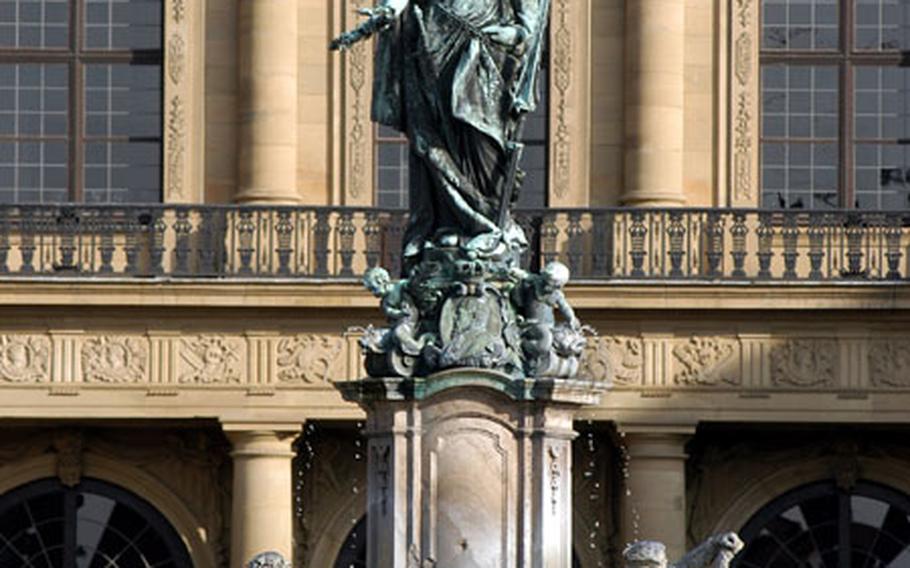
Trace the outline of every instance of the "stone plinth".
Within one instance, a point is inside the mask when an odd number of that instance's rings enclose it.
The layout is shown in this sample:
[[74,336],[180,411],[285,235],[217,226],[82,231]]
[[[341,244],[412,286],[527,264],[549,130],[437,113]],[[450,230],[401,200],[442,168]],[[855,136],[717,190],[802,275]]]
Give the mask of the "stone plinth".
[[367,412],[366,434],[369,440],[368,476],[368,568],[462,567],[570,568],[572,555],[571,450],[573,414],[581,405],[597,403],[605,386],[587,381],[516,379],[493,371],[461,369],[422,378],[367,379],[338,385],[346,399],[359,403]]

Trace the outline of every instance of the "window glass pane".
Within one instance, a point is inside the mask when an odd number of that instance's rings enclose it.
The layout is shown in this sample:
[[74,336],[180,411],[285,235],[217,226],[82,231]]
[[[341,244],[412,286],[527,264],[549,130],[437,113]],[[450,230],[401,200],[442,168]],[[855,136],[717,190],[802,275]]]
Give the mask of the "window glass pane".
[[855,0],[855,49],[880,51],[905,50],[910,46],[910,4],[902,0]]
[[69,0],[0,0],[0,47],[11,48],[67,48],[69,41]]
[[[409,148],[403,137],[396,136],[389,141],[380,141],[377,145],[376,167],[377,171],[377,205],[381,207],[398,208],[407,208],[409,203],[408,191],[409,177]],[[380,134],[388,134],[381,131]]]
[[838,194],[838,173],[839,163],[837,143],[767,142],[762,145],[762,207],[774,208],[813,209],[830,209],[839,207]]
[[67,65],[47,64],[0,64],[0,136],[66,136],[68,131],[68,69]]
[[762,0],[762,49],[777,50],[830,50],[839,48],[839,23],[838,0]]
[[910,70],[905,68],[862,66],[854,69],[855,94],[855,137],[860,140],[885,139],[895,140],[910,137],[910,109],[907,105],[910,88]]
[[857,144],[855,148],[855,170],[856,206],[863,209],[910,209],[910,147],[893,144]]
[[85,13],[85,39],[87,47],[91,49],[160,49],[162,42],[162,0],[86,0]]
[[68,159],[68,144],[64,141],[27,141],[16,142],[0,141],[0,203],[54,203],[67,201],[69,172]]
[[161,67],[156,65],[102,64],[85,66],[85,93],[86,117],[85,136],[90,137],[126,137],[161,138]]
[[776,64],[762,66],[762,137],[768,138],[836,139],[838,135],[838,99],[839,95],[838,70],[833,66],[783,65]]
[[85,189],[85,202],[90,203],[146,203],[160,201],[161,173],[161,142],[87,142],[85,146],[85,171],[84,175]]

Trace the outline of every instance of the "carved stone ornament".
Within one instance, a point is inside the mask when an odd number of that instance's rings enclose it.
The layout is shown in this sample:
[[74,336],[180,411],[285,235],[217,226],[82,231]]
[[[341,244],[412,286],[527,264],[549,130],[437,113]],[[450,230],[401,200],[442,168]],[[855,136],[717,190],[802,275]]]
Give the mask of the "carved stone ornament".
[[82,359],[83,378],[85,382],[120,383],[134,383],[143,381],[147,378],[148,358],[147,339],[135,337],[98,337],[87,341],[83,344],[81,353]]
[[41,382],[49,380],[49,362],[50,342],[48,338],[43,336],[23,336],[1,335],[0,340],[0,382],[22,383],[27,382]]
[[247,568],[291,568],[291,564],[278,552],[269,551],[257,555],[247,564]]
[[686,386],[715,386],[721,384],[735,385],[739,382],[736,376],[731,377],[724,373],[723,367],[733,359],[736,352],[736,341],[732,339],[713,337],[691,337],[688,341],[675,346],[672,351],[675,360],[678,364],[678,369],[674,376],[674,381],[677,385]]
[[867,359],[871,384],[876,387],[910,387],[910,375],[908,371],[910,367],[910,340],[889,340],[873,343],[869,348]]
[[829,386],[835,382],[835,363],[838,351],[836,342],[832,340],[793,340],[773,347],[770,354],[771,364],[771,379],[774,384],[780,386],[808,387]]
[[319,335],[302,335],[279,340],[277,348],[278,380],[284,382],[303,382],[307,383],[326,382],[330,380],[331,371],[341,355],[344,344],[343,340],[339,337]]
[[183,369],[179,376],[179,382],[184,383],[210,384],[225,383],[239,383],[241,378],[239,353],[241,349],[240,340],[217,336],[197,336],[199,337],[185,339],[181,342],[180,357],[183,364]]
[[591,338],[588,343],[588,347],[582,359],[579,376],[596,380],[606,380],[624,386],[640,385],[643,381],[643,341],[639,338],[624,336],[608,336]]
[[56,473],[61,483],[68,487],[74,487],[80,483],[83,469],[83,437],[80,431],[71,430],[59,431],[54,437],[53,444],[56,454]]

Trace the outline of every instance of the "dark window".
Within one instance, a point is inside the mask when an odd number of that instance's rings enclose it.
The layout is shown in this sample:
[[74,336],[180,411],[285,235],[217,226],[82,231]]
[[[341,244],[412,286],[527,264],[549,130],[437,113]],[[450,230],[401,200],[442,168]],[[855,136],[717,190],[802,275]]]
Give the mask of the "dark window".
[[876,484],[861,482],[849,490],[840,488],[832,481],[805,486],[780,497],[755,515],[740,532],[747,546],[734,563],[734,568],[877,568],[910,566],[910,497]]
[[132,494],[114,486],[94,480],[84,480],[74,488],[65,487],[56,480],[44,480],[27,485],[0,497],[0,567],[65,568],[122,568],[145,567],[168,568],[192,568],[186,549],[176,532],[163,516],[144,501]]
[[[540,75],[541,99],[536,111],[527,117],[522,138],[525,147],[520,166],[525,173],[517,204],[518,208],[542,208],[547,206],[548,168],[548,136],[549,112],[547,67],[545,64]],[[375,163],[376,177],[376,205],[382,207],[407,208],[409,204],[408,189],[408,166],[410,157],[407,140],[403,134],[384,126],[377,126]],[[545,53],[544,62],[548,61]]]
[[91,203],[160,202],[162,137],[162,0],[0,0],[0,203],[85,201]]
[[910,48],[910,0],[762,0],[762,122],[761,126],[762,200],[763,207],[822,209],[829,208],[910,209],[910,72],[905,66],[905,55]]

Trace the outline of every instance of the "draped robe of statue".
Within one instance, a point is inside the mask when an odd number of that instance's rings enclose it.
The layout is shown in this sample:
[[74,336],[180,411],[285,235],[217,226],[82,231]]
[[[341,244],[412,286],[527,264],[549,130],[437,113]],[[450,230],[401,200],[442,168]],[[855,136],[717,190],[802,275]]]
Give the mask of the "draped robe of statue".
[[[537,103],[537,77],[550,0],[384,0],[399,13],[393,24],[378,35],[372,115],[375,121],[406,133],[410,143],[410,216],[404,239],[405,266],[418,259],[425,243],[446,232],[459,237],[464,246],[480,236],[503,234],[502,242],[515,248],[525,244],[523,233],[508,216],[500,228],[498,219],[510,163],[510,142],[517,141],[519,117],[534,109]],[[521,40],[515,47],[498,44],[481,31],[492,25],[517,26]]]

